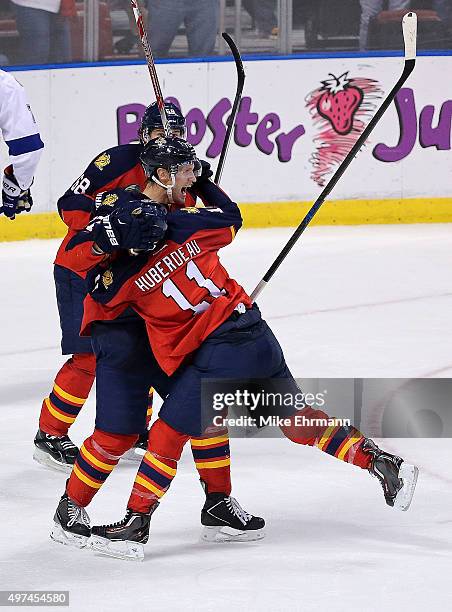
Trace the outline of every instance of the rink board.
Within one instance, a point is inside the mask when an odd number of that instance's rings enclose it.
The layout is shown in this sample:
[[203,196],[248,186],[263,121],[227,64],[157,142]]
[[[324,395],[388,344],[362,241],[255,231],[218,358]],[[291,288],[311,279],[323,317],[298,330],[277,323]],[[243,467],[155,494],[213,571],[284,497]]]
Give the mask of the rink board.
[[[325,203],[310,225],[346,225],[416,223],[443,223],[452,221],[452,202],[447,198],[431,199],[388,200],[374,201],[334,201]],[[312,202],[280,202],[276,203],[250,203],[240,204],[245,228],[294,227],[298,225],[311,206]],[[66,233],[67,229],[57,213],[39,213],[35,214],[22,214],[13,222],[0,216],[0,242],[34,239],[62,238]]]
[[[298,224],[300,211],[316,199],[399,76],[402,66],[401,57],[341,57],[337,58],[277,59],[245,62],[247,77],[242,105],[222,180],[223,187],[238,201],[244,204],[244,216],[248,227],[284,226]],[[415,70],[398,98],[385,115],[362,150],[332,193],[317,221],[324,224],[452,221],[451,184],[449,179],[452,103],[444,86],[444,75],[450,72],[452,56],[420,56]],[[96,155],[109,147],[134,141],[141,114],[153,97],[146,65],[73,66],[47,70],[19,70],[14,73],[26,88],[46,145],[33,188],[35,202],[34,213],[55,211],[55,202]],[[196,147],[199,156],[216,165],[223,141],[225,126],[235,88],[235,69],[231,61],[163,63],[157,67],[167,97],[176,98],[188,122],[188,138]],[[340,79],[356,99],[352,114],[341,119],[325,110],[333,99],[328,82],[332,75]],[[58,234],[36,217],[30,234],[29,221],[21,222],[14,231],[15,239]]]

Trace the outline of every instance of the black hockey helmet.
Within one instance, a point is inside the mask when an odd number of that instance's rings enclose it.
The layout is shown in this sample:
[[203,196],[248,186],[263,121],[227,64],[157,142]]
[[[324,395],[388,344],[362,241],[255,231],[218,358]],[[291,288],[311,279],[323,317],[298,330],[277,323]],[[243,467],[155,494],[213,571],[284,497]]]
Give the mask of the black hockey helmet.
[[[150,139],[151,132],[155,129],[163,128],[163,124],[157,102],[154,102],[147,107],[143,116],[140,127],[138,132],[141,143],[146,144]],[[183,138],[185,138],[186,132],[186,122],[179,108],[175,104],[167,102],[165,105],[166,114],[170,127],[175,130],[179,130]]]
[[169,138],[163,137],[159,137],[148,142],[140,156],[140,160],[146,175],[150,179],[155,176],[155,171],[159,168],[165,168],[172,175],[176,174],[180,165],[194,163],[196,169],[199,163],[196,157],[196,153],[192,145],[183,139],[174,137]]
[[[176,183],[176,175],[181,165],[193,163],[195,177],[197,174],[200,164],[196,157],[196,153],[192,145],[183,139],[174,137],[159,137],[148,142],[145,146],[140,156],[140,160],[147,178],[166,190],[170,204],[174,203],[172,191]],[[157,174],[157,168],[163,168],[167,170],[171,177],[171,184],[166,184],[162,183]]]

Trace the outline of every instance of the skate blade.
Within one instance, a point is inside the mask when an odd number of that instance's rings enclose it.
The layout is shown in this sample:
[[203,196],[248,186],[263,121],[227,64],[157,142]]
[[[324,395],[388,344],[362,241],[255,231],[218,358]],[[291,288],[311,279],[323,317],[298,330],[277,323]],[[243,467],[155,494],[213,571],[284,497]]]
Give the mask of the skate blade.
[[92,535],[89,541],[90,548],[104,555],[124,560],[135,561],[144,561],[144,549],[143,544],[131,541],[112,541],[108,539],[93,535]]
[[50,534],[50,538],[56,542],[60,543],[64,545],[72,546],[78,548],[83,548],[87,546],[89,539],[87,536],[83,536],[78,534],[71,533],[64,530],[61,525],[55,522],[52,530]]
[[236,542],[254,541],[262,539],[265,537],[265,529],[251,530],[239,530],[226,526],[204,526],[201,535],[201,540],[209,542],[231,542],[238,541]]
[[403,462],[399,471],[398,477],[403,480],[403,486],[396,496],[394,503],[394,508],[403,511],[407,511],[411,504],[414,495],[419,473],[419,469],[415,466]]
[[73,465],[69,464],[61,463],[52,458],[49,454],[36,447],[35,446],[33,455],[33,459],[40,464],[55,471],[58,471],[66,473],[71,473]]
[[138,448],[133,448],[129,450],[120,458],[123,460],[129,461],[136,462],[140,463],[145,453],[146,452],[142,449]]

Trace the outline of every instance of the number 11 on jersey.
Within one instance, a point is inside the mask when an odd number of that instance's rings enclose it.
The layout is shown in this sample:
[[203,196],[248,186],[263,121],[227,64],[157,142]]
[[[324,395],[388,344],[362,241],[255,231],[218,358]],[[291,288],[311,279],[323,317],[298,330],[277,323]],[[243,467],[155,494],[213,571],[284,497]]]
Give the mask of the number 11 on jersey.
[[[171,279],[167,279],[162,286],[162,291],[165,296],[173,299],[182,310],[191,310],[196,314],[203,312],[211,305],[208,301],[203,301],[195,305],[191,304],[181,291]],[[212,298],[217,298],[221,295],[226,295],[226,290],[218,288],[211,279],[205,278],[200,270],[194,261],[189,261],[186,267],[186,274],[187,278],[196,282],[199,287],[206,289]]]

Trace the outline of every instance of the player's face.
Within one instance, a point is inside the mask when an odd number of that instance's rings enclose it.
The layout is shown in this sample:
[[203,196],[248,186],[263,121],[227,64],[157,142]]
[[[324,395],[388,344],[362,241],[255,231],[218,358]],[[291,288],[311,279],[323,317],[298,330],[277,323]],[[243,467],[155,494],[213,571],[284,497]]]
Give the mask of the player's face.
[[[149,140],[151,140],[160,137],[164,137],[166,136],[164,128],[162,127],[163,128],[159,128],[153,129],[150,135]],[[171,137],[183,138],[183,133],[181,130],[177,129],[172,129],[170,133]]]
[[181,207],[185,206],[185,201],[187,193],[187,189],[191,187],[195,183],[196,179],[194,172],[194,163],[184,164],[180,166],[175,178],[175,184],[172,191],[174,206]]

